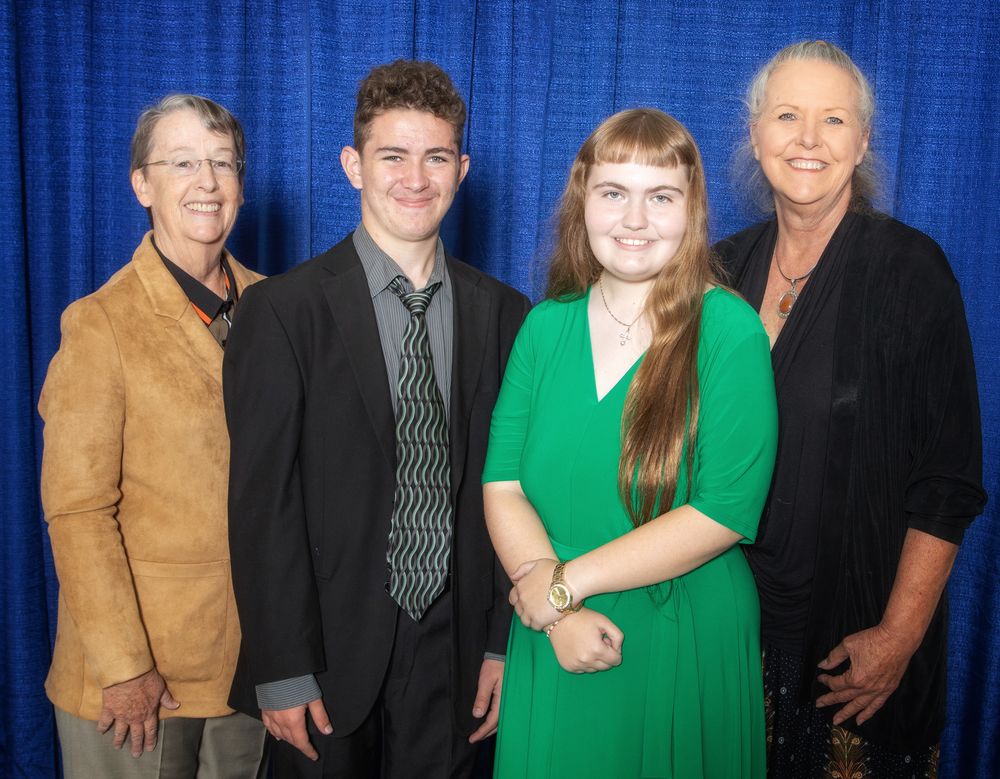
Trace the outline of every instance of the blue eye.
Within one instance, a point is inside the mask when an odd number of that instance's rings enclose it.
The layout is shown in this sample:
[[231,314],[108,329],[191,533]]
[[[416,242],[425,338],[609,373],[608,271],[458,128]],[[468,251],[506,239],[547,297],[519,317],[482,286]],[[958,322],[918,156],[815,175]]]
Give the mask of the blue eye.
[[195,163],[195,161],[188,159],[179,159],[172,162],[171,165],[174,168],[178,170],[187,170],[193,167]]
[[673,202],[673,199],[669,196],[665,194],[658,194],[653,197],[653,201],[657,204],[669,204]]
[[790,121],[796,118],[794,114],[790,112],[784,112],[777,117],[779,121]]
[[612,201],[618,201],[624,198],[623,193],[616,191],[612,190],[604,193],[603,197]]
[[841,125],[845,122],[840,118],[835,116],[827,117],[825,121],[829,124],[836,125]]
[[227,173],[233,170],[233,163],[226,160],[210,160],[213,170],[220,172]]

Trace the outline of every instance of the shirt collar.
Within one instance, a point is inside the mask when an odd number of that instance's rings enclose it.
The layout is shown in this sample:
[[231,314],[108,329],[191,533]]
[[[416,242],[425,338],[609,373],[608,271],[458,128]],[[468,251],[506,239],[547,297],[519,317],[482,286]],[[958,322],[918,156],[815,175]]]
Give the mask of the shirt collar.
[[[371,296],[374,297],[386,289],[392,280],[398,276],[403,276],[405,287],[412,289],[412,284],[404,272],[394,260],[378,246],[362,223],[353,232],[353,242],[366,275]],[[443,244],[440,238],[437,238],[434,266],[427,282],[428,286],[435,282],[445,282],[445,261]]]
[[223,251],[221,262],[227,281],[227,298],[221,298],[214,292],[166,257],[156,244],[155,234],[152,238],[152,243],[164,264],[190,301],[196,308],[211,320],[217,317],[221,310],[231,302],[235,302],[236,292],[236,285],[234,276]]

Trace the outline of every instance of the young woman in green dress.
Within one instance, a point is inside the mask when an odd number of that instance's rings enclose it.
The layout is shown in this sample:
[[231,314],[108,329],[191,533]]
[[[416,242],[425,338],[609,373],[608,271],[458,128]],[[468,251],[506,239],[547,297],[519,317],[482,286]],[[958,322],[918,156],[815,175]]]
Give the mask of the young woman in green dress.
[[496,765],[497,777],[712,777],[764,777],[765,744],[757,594],[739,543],[753,541],[771,475],[776,442],[776,412],[767,336],[752,308],[717,283],[710,257],[704,172],[695,143],[683,125],[656,109],[633,109],[606,119],[583,144],[573,164],[561,206],[547,299],[531,312],[516,341],[495,410],[484,477],[487,521],[498,556],[514,585],[510,597],[519,617],[512,626],[503,687]]

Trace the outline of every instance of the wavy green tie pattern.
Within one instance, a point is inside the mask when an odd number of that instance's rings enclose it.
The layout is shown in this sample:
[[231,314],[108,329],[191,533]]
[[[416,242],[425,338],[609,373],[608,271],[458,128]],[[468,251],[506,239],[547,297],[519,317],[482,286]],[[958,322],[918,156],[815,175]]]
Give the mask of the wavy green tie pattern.
[[397,389],[396,440],[397,461],[395,498],[387,555],[389,571],[389,594],[413,619],[418,620],[442,590],[448,571],[452,529],[448,429],[445,409],[435,377],[425,314],[432,297],[441,285],[436,282],[419,291],[406,292],[398,275],[389,286],[409,310],[410,318],[402,338]]

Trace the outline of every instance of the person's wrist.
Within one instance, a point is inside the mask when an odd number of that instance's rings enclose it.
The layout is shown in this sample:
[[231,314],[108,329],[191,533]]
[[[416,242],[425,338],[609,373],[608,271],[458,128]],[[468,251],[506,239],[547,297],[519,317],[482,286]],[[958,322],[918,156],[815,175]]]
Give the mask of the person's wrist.
[[543,627],[543,632],[551,639],[552,632],[556,629],[556,627],[579,613],[579,611],[571,611],[573,612],[568,612],[549,624]]
[[563,569],[563,580],[573,597],[574,604],[582,604],[584,600],[593,593],[585,592],[585,576],[580,563],[578,559],[567,561]]
[[919,647],[923,638],[923,632],[915,628],[913,624],[903,621],[894,621],[884,616],[877,627],[885,640],[895,645],[911,657]]
[[564,615],[579,610],[582,606],[582,600],[575,597],[575,592],[566,584],[564,573],[568,562],[558,562],[553,569],[547,599],[549,604],[559,613]]

